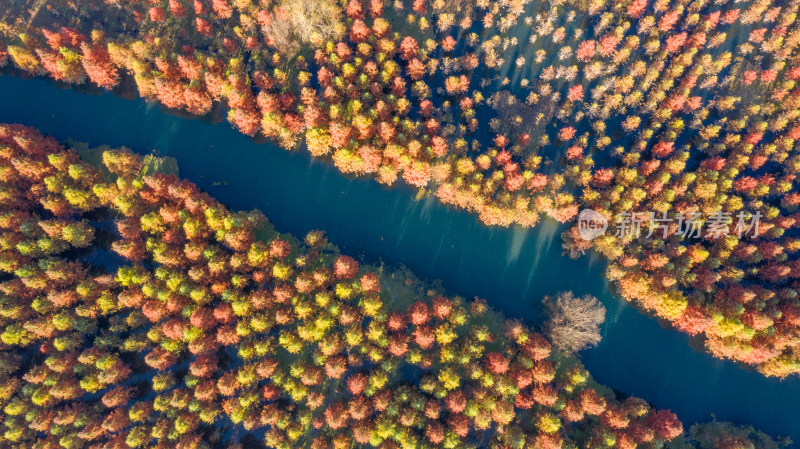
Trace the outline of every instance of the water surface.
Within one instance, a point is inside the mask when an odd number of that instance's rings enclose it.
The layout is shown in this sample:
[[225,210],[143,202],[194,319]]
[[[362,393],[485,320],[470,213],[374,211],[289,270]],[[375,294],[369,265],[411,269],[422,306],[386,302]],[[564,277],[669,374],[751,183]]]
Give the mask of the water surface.
[[474,216],[442,206],[433,200],[414,201],[412,193],[402,188],[386,189],[373,180],[349,179],[327,164],[312,160],[303,152],[288,152],[270,144],[258,144],[231,129],[227,123],[213,124],[171,115],[141,100],[124,100],[111,94],[91,95],[63,89],[43,80],[0,76],[0,121],[30,125],[61,140],[71,138],[94,145],[126,146],[143,154],[153,149],[178,160],[181,174],[233,209],[261,209],[280,230],[300,236],[313,229],[327,230],[330,240],[350,255],[361,255],[368,261],[405,265],[422,277],[443,279],[445,288],[464,296],[478,295],[510,317],[519,317],[531,323],[539,322],[540,297],[569,289],[580,295],[590,293],[601,299],[609,309],[601,346],[582,353],[583,362],[598,382],[630,395],[641,397],[658,407],[674,410],[686,425],[716,419],[751,424],[771,434],[789,436],[800,443],[800,379],[775,380],[691,349],[688,337],[666,328],[611,294],[604,276],[605,262],[587,255],[575,261],[561,255],[558,224],[543,221],[535,230],[483,227]]

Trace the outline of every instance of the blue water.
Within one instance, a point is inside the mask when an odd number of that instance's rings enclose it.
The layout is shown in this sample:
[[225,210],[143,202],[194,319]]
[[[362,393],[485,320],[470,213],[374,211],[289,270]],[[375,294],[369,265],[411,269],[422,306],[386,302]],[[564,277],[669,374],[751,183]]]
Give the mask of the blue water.
[[41,79],[27,80],[0,75],[0,121],[33,126],[61,140],[71,138],[94,145],[126,146],[141,153],[155,149],[178,160],[181,176],[191,180],[233,209],[261,209],[275,224],[278,230],[301,236],[313,229],[327,230],[330,240],[351,255],[360,255],[370,262],[384,261],[390,264],[403,264],[422,277],[442,279],[446,288],[465,297],[480,296],[510,317],[518,317],[535,324],[539,321],[540,297],[569,289],[580,295],[590,293],[600,298],[609,310],[601,345],[581,355],[587,368],[598,382],[676,412],[687,426],[716,418],[741,424],[748,423],[771,434],[787,436],[800,443],[800,379],[775,380],[691,349],[688,337],[666,328],[611,294],[604,277],[605,262],[587,255],[575,261],[561,255],[559,235],[562,229],[555,223],[543,222],[534,230],[483,227],[473,216],[440,205],[433,200],[415,201],[412,193],[402,188],[386,189],[371,180],[349,180],[331,166],[310,159],[305,153],[285,151],[271,144],[259,144],[232,130],[227,123],[215,124],[173,116],[140,100],[125,100],[110,94],[92,95],[62,89]]

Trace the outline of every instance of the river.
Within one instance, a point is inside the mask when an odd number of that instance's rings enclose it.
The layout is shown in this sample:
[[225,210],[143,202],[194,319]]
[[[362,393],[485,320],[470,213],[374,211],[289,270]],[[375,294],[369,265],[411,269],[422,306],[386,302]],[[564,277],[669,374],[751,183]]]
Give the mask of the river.
[[346,178],[330,165],[310,159],[306,152],[289,152],[270,144],[259,144],[234,131],[227,123],[212,124],[169,114],[142,100],[126,100],[108,93],[93,95],[59,87],[45,80],[0,76],[0,122],[19,123],[34,127],[61,140],[72,139],[96,145],[125,146],[144,154],[152,149],[178,160],[181,174],[233,209],[261,209],[280,230],[300,236],[313,229],[322,229],[346,254],[362,256],[368,262],[384,261],[389,264],[403,264],[423,278],[442,279],[444,288],[467,297],[480,296],[509,317],[518,317],[535,324],[540,321],[540,298],[566,290],[596,295],[609,309],[602,344],[580,355],[586,367],[598,382],[677,413],[685,425],[717,419],[750,424],[774,436],[781,435],[800,443],[800,378],[779,381],[692,349],[687,336],[666,328],[611,293],[604,277],[605,261],[589,255],[573,261],[561,254],[559,234],[563,228],[545,220],[533,230],[489,227],[480,224],[474,216],[441,205],[432,199],[415,201],[411,192],[403,188],[388,189],[371,180]]

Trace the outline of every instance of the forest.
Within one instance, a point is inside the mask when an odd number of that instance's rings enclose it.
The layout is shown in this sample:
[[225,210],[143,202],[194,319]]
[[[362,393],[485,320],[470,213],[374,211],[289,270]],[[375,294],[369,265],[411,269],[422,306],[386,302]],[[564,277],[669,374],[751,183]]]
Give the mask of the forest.
[[716,421],[692,427],[689,432],[671,411],[655,409],[639,398],[623,396],[596,383],[575,357],[554,347],[543,335],[490,309],[484,300],[452,296],[405,271],[365,265],[338,251],[319,230],[310,232],[303,240],[275,231],[260,211],[232,212],[191,183],[175,176],[176,164],[121,149],[77,151],[22,125],[0,125],[0,417],[0,446],[24,448],[252,447],[252,439],[272,448],[348,448],[359,445],[387,448],[480,447],[503,448],[637,447],[714,448],[778,448],[783,444],[756,430]]
[[401,182],[422,197],[432,195],[445,204],[471,211],[489,226],[534,226],[543,216],[574,224],[580,208],[591,208],[611,220],[623,214],[726,214],[760,218],[759,233],[683,236],[675,224],[647,238],[608,234],[588,242],[579,238],[576,227],[563,236],[565,250],[574,255],[595,250],[611,260],[608,276],[626,299],[689,334],[701,336],[709,353],[753,366],[766,375],[783,377],[800,372],[800,321],[798,237],[800,195],[796,190],[800,128],[800,25],[797,21],[798,1],[607,0],[506,0],[322,1],[300,0],[169,0],[40,2],[13,0],[0,25],[0,62],[10,71],[142,97],[174,110],[212,120],[225,119],[245,135],[271,139],[288,149],[303,149],[352,175],[371,177],[388,186]]
[[581,208],[593,209],[610,220],[622,215],[659,213],[672,219],[684,214],[726,214],[761,219],[758,233],[684,236],[674,224],[646,238],[608,234],[590,241],[580,239],[576,227],[563,235],[565,250],[575,256],[587,251],[598,251],[612,262],[607,274],[624,298],[691,335],[699,335],[709,353],[755,367],[765,375],[783,377],[800,372],[800,330],[798,208],[796,174],[800,166],[797,141],[800,136],[800,28],[797,1],[611,0],[416,0],[412,2],[373,0],[165,0],[48,2],[12,0],[0,24],[0,63],[9,71],[146,98],[175,111],[212,120],[225,119],[245,135],[271,139],[286,148],[307,151],[353,176],[371,177],[388,186],[396,184],[475,214],[485,225],[532,227],[544,217],[574,224]]

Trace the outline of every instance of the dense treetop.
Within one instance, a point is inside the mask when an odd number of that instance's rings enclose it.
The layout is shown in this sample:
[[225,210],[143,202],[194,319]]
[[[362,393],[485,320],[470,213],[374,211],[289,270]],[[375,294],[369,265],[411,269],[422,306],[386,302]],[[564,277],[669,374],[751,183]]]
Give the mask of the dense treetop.
[[706,448],[718,441],[775,448],[772,439],[752,430],[714,422],[685,435],[681,422],[670,411],[656,410],[640,399],[622,397],[595,383],[576,359],[552,349],[548,340],[516,321],[505,320],[480,300],[467,301],[427,287],[408,273],[366,267],[330,246],[321,232],[310,232],[303,242],[274,232],[259,212],[232,212],[190,183],[153,169],[171,166],[120,149],[84,154],[88,165],[75,151],[20,125],[0,125],[0,384],[0,443],[5,447],[48,448],[227,447],[230,426],[256,432],[269,447],[349,448],[354,444],[385,448],[526,447],[660,447],[666,441]]
[[[798,1],[677,0],[428,1],[192,0],[34,2],[16,0],[3,17],[0,59],[19,70],[69,83],[89,83],[122,93],[134,89],[143,97],[197,115],[223,114],[241,133],[271,138],[286,148],[303,148],[349,174],[372,177],[387,185],[402,182],[449,205],[471,211],[487,224],[534,226],[542,215],[573,224],[580,208],[591,208],[609,219],[640,214],[649,226],[651,213],[674,221],[646,238],[610,233],[589,242],[578,238],[577,227],[564,235],[565,248],[574,254],[596,249],[612,261],[608,274],[623,296],[692,335],[702,335],[711,354],[756,366],[763,374],[782,377],[800,371],[800,299],[798,293],[797,225],[800,118],[800,25],[797,21]],[[695,214],[702,225],[717,213],[732,222],[760,217],[758,233],[686,237],[677,218]]]

